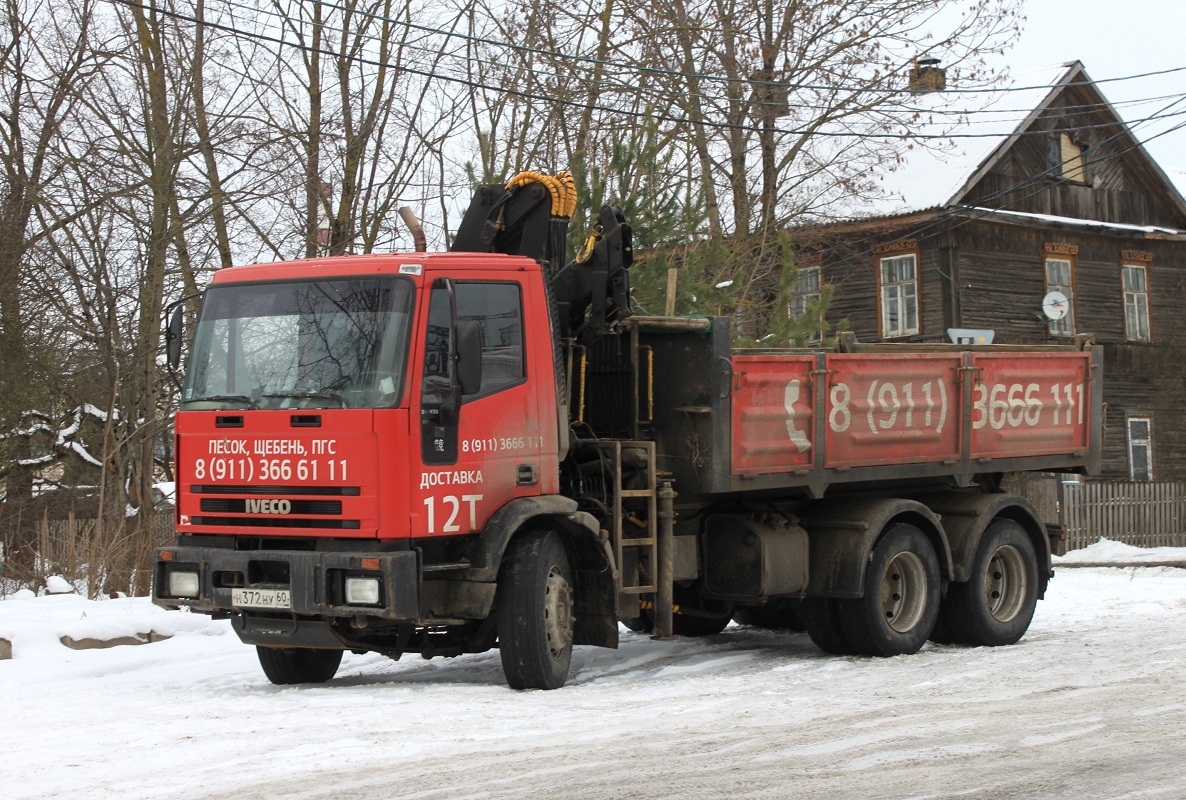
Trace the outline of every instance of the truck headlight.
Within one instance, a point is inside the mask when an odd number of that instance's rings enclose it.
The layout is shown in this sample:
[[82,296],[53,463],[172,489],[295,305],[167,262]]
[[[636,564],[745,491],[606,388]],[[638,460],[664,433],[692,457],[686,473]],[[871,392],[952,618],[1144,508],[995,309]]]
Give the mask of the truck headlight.
[[347,604],[358,605],[377,605],[380,601],[380,584],[378,578],[368,577],[347,577],[345,583],[345,595]]
[[173,597],[180,597],[197,598],[200,593],[200,584],[198,572],[182,571],[174,571],[169,573],[168,584],[169,595]]

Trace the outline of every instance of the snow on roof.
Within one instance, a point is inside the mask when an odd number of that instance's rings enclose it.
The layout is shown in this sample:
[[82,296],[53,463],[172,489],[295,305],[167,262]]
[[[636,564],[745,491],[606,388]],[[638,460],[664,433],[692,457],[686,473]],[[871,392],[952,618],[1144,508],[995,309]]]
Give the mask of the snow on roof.
[[967,209],[977,214],[986,216],[990,215],[1009,216],[1075,226],[1142,233],[1176,235],[1184,232],[1177,229],[1157,226],[1149,226],[1106,222],[1095,220],[1001,209],[985,208],[972,206]]
[[1016,74],[991,93],[937,93],[920,97],[919,105],[932,104],[927,118],[917,131],[926,136],[956,135],[950,140],[930,140],[925,144],[913,144],[903,153],[901,163],[883,179],[891,189],[890,196],[852,209],[853,217],[894,215],[949,205],[982,164],[1019,129],[1027,125],[1062,80],[1080,64],[1071,62]]

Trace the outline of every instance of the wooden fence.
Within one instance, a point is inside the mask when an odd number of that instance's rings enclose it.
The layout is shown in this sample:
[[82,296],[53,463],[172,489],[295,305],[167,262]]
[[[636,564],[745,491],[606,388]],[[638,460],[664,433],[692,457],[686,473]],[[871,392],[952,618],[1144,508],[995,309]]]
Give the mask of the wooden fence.
[[1068,549],[1082,548],[1104,538],[1140,547],[1186,546],[1186,482],[1089,482],[1089,483],[1060,483],[1060,522],[1068,528]]
[[62,575],[77,588],[93,597],[113,591],[130,591],[147,586],[143,570],[152,564],[153,548],[175,544],[176,538],[172,512],[166,509],[154,515],[147,537],[134,535],[132,527],[123,518],[103,527],[98,526],[97,519],[71,516],[65,519],[42,519],[37,527],[36,556],[34,564],[15,571],[0,558],[0,598],[20,588],[44,585],[50,575]]

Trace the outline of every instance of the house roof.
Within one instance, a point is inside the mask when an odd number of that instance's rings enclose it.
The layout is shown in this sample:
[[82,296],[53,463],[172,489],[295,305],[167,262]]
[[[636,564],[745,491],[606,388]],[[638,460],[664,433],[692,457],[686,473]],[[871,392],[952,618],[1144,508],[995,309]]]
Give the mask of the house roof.
[[[952,135],[950,139],[927,139],[928,145],[913,145],[903,154],[898,167],[883,178],[890,191],[885,197],[850,209],[852,219],[894,216],[965,205],[965,197],[1069,85],[1086,84],[1097,94],[1099,107],[1123,123],[1123,118],[1102,94],[1077,60],[1015,75],[1010,81],[991,92],[954,94],[941,92],[919,98],[924,120],[919,132],[926,136]],[[1186,217],[1186,200],[1182,200],[1186,184],[1186,171],[1178,170],[1169,176],[1150,156],[1126,125],[1119,135],[1125,138],[1132,158],[1141,160],[1146,168],[1163,183],[1168,200]]]

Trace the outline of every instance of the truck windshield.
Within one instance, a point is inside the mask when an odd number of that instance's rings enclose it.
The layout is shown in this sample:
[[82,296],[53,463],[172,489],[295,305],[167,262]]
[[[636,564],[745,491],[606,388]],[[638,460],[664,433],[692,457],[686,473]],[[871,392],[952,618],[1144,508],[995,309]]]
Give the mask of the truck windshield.
[[205,294],[181,403],[186,408],[354,408],[392,406],[399,401],[403,387],[413,287],[409,280],[394,278],[347,278],[317,281],[214,286]]

